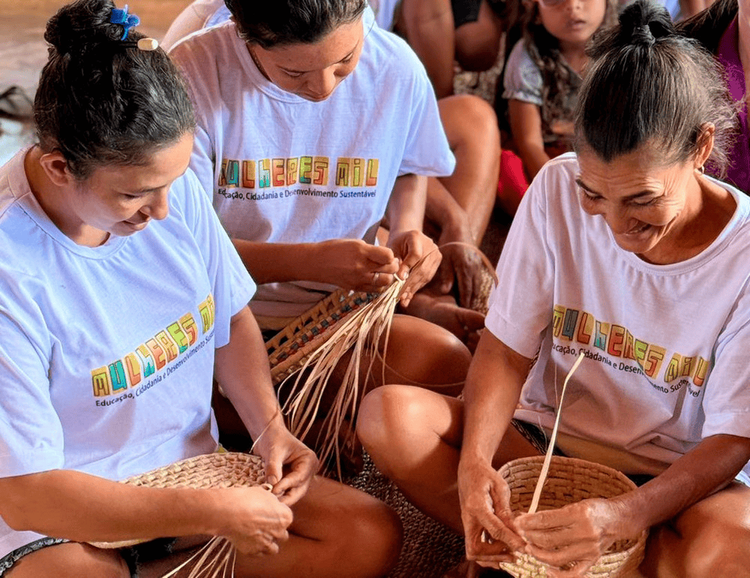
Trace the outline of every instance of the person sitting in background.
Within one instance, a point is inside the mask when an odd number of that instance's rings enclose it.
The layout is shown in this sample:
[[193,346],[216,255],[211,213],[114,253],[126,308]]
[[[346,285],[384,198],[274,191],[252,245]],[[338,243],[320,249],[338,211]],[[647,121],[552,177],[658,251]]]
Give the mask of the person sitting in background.
[[510,53],[504,73],[504,90],[502,96],[506,101],[511,140],[504,142],[501,163],[501,185],[498,192],[500,205],[510,214],[514,213],[529,183],[548,160],[572,149],[573,127],[573,113],[584,67],[588,59],[585,53],[585,45],[597,31],[614,23],[617,15],[616,0],[534,0],[523,13],[521,21],[522,39],[517,42]]
[[[0,169],[0,496],[0,574],[5,578],[117,578],[161,576],[189,557],[193,549],[213,536],[226,536],[237,549],[235,576],[381,576],[393,566],[400,545],[398,517],[383,504],[358,490],[314,476],[316,455],[285,428],[273,388],[261,334],[247,304],[256,289],[195,175],[188,169],[195,125],[192,107],[184,82],[166,53],[130,29],[139,19],[108,0],[79,0],[60,9],[48,22],[45,37],[50,46],[33,107],[39,143],[20,152]],[[263,458],[270,492],[260,487],[203,489],[139,487],[116,482],[181,460],[218,451],[218,432],[210,404],[214,375],[257,443],[254,451]],[[140,539],[148,543],[130,548],[101,549],[88,542],[117,542]]]
[[[399,38],[378,28],[364,0],[313,0],[274,2],[229,0],[232,20],[187,36],[169,51],[188,79],[196,107],[198,128],[191,166],[213,198],[214,207],[259,288],[250,305],[266,335],[272,335],[337,288],[376,292],[392,284],[396,275],[407,280],[401,302],[406,307],[415,293],[433,277],[442,257],[435,243],[422,232],[426,193],[426,175],[450,174],[454,165],[428,81],[414,55]],[[459,392],[471,357],[467,347],[451,332],[415,316],[395,315],[384,361],[386,374],[453,393]],[[385,218],[389,232],[386,244],[375,244],[378,229]],[[383,379],[379,358],[373,373],[374,385]]]
[[[735,188],[703,174],[704,166],[725,166],[727,146],[735,120],[734,107],[713,57],[676,31],[665,9],[644,0],[637,0],[620,15],[620,25],[595,38],[576,110],[574,150],[546,163],[528,190],[516,215],[498,265],[500,284],[492,294],[486,328],[473,359],[462,400],[402,385],[389,385],[370,392],[363,402],[357,433],[376,465],[420,509],[464,534],[468,559],[490,568],[522,551],[549,565],[554,575],[581,577],[615,541],[634,538],[651,528],[641,572],[649,577],[726,578],[745,575],[750,564],[750,488],[734,480],[743,469],[750,470],[750,368],[746,362],[750,325],[750,198]],[[614,467],[640,483],[637,489],[608,500],[589,499],[554,510],[514,515],[510,509],[508,485],[497,469],[514,458],[544,454],[557,414],[560,418],[557,453]],[[565,376],[580,355],[586,356],[568,383],[564,406],[559,401]]]
[[[456,159],[455,168],[451,175],[427,178],[427,196],[424,229],[439,246],[443,258],[436,276],[428,288],[416,294],[416,298],[406,312],[423,318],[449,330],[471,347],[475,347],[485,316],[477,310],[476,303],[486,304],[486,295],[483,291],[487,273],[477,250],[489,222],[494,204],[499,167],[498,159],[500,146],[496,120],[492,107],[477,96],[461,95],[438,100],[438,109],[450,148]],[[168,49],[193,32],[225,23],[232,15],[223,0],[196,0],[178,16],[167,32],[164,43]],[[391,38],[397,54],[407,49]],[[382,17],[388,10],[388,5],[381,5],[377,16]],[[316,108],[331,108],[330,102]],[[362,138],[363,142],[374,138],[369,135]],[[378,36],[391,37],[380,30]],[[384,124],[383,130],[393,130]],[[362,70],[361,77],[369,73]]]
[[454,93],[455,63],[467,71],[484,71],[492,68],[498,58],[500,43],[505,27],[506,2],[502,0],[402,0],[397,20],[394,25],[397,32],[402,35],[413,48],[425,66],[439,99]]

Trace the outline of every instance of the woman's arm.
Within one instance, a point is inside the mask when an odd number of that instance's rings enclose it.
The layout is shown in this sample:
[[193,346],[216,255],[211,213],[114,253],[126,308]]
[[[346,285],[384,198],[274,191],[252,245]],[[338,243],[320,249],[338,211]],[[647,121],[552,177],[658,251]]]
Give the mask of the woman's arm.
[[542,120],[539,106],[534,104],[510,98],[508,102],[508,111],[510,124],[514,142],[527,174],[529,181],[533,179],[542,167],[550,158],[545,150],[542,131]]
[[[465,414],[463,439],[458,470],[458,486],[468,557],[481,563],[495,563],[508,558],[500,553],[507,547],[520,550],[524,545],[514,529],[509,503],[508,486],[493,467],[493,460],[508,429],[532,360],[520,355],[494,336],[490,331],[484,330],[469,371],[464,391]],[[485,531],[496,544],[493,549],[481,537]]]
[[[371,245],[362,240],[348,239],[337,239],[313,243],[286,244],[280,243],[266,243],[235,239],[233,241],[243,262],[254,279],[258,284],[295,281],[312,281],[333,284],[343,288],[364,291],[378,289],[391,283],[393,274],[398,270],[398,264],[390,248]],[[381,275],[375,276],[375,271]]]
[[[441,261],[441,255],[435,243],[422,232],[427,196],[427,178],[419,175],[410,174],[397,177],[387,208],[386,214],[389,230],[388,246],[392,249],[396,258],[401,259],[398,274],[402,279],[409,276],[401,297],[401,305],[406,307],[414,294],[432,279]],[[419,262],[420,266],[413,273],[412,270]]]
[[269,492],[259,487],[201,490],[183,488],[161,489],[127,485],[72,470],[53,470],[45,472],[0,479],[0,515],[11,528],[20,531],[28,530],[47,535],[85,542],[120,541],[134,539],[147,540],[162,537],[200,535],[227,536],[246,553],[270,553],[277,547],[276,542],[286,539],[286,529],[292,521],[291,510]]
[[304,495],[317,468],[317,459],[312,451],[289,432],[285,425],[272,383],[267,352],[258,325],[248,307],[244,308],[232,318],[230,342],[216,351],[215,372],[217,382],[233,405],[255,443],[254,452],[264,458],[267,481],[274,485],[273,493],[288,505],[295,503]]

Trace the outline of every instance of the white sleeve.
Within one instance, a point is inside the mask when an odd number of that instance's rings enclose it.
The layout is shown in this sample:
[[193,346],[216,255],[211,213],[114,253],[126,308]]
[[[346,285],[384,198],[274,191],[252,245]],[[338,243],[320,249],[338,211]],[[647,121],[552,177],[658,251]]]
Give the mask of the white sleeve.
[[525,195],[514,218],[497,267],[498,284],[490,296],[489,309],[485,322],[488,329],[501,341],[520,354],[530,358],[535,355],[541,343],[544,332],[552,321],[555,262],[549,222],[547,188],[557,186],[564,186],[547,165],[532,183]]
[[0,476],[7,477],[61,468],[64,464],[63,448],[64,444],[61,422],[51,402],[50,387],[48,376],[49,366],[54,360],[54,350],[61,344],[54,344],[49,334],[45,334],[41,310],[31,303],[24,305],[14,303],[7,306],[14,308],[13,313],[0,304],[0,382],[2,389],[0,400]]
[[703,402],[705,417],[702,434],[704,438],[712,435],[727,434],[750,438],[750,365],[747,361],[747,351],[750,340],[750,288],[745,287],[738,299],[717,342],[712,362],[713,366],[707,377]]
[[455,168],[455,158],[450,148],[440,116],[434,91],[423,66],[407,45],[408,56],[413,56],[414,79],[413,84],[410,122],[406,145],[398,175],[413,174],[431,176],[450,176]]

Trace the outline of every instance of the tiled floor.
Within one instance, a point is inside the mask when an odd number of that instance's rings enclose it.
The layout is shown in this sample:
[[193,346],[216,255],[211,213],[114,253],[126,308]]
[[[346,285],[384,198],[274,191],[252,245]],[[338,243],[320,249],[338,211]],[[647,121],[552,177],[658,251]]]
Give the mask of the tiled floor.
[[[47,53],[43,35],[46,22],[65,2],[61,0],[0,0],[0,93],[10,86],[17,85],[24,89],[29,96],[33,96],[41,69],[46,61]],[[127,0],[130,12],[138,15],[142,19],[139,31],[160,40],[172,21],[183,8],[188,5],[190,0]],[[32,140],[30,126],[0,116],[0,166],[20,148]],[[117,0],[118,6],[122,7],[125,1]]]

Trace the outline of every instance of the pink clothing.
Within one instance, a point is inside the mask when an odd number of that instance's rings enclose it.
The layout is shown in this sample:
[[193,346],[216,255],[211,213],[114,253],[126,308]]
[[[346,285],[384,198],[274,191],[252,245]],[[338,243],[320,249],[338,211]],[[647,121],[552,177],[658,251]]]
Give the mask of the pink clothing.
[[746,193],[750,193],[750,133],[747,122],[747,106],[745,102],[745,78],[739,54],[739,35],[737,18],[735,18],[723,34],[716,52],[716,56],[725,69],[727,85],[734,100],[742,104],[738,114],[739,128],[737,139],[729,153],[730,162],[726,180]]

